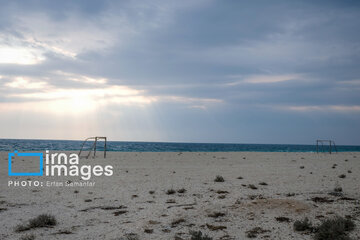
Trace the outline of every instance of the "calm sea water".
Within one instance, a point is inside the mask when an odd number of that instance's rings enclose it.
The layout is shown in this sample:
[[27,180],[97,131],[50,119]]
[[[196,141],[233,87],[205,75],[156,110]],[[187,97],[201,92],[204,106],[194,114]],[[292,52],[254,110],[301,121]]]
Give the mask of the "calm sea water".
[[[107,141],[107,151],[146,152],[219,152],[223,151],[228,152],[246,151],[259,152],[312,152],[316,151],[316,145],[300,145],[278,144],[228,144],[206,143],[179,143],[157,142],[135,142],[113,141]],[[0,151],[12,151],[16,150],[23,151],[42,151],[46,150],[69,151],[76,151],[80,149],[83,141],[63,140],[33,140],[11,139],[0,139]],[[360,146],[337,146],[337,150],[340,152],[349,151],[360,151]],[[99,142],[97,146],[97,150],[103,150],[103,142]],[[92,144],[90,141],[84,148],[89,148]],[[324,147],[325,151],[329,150]]]

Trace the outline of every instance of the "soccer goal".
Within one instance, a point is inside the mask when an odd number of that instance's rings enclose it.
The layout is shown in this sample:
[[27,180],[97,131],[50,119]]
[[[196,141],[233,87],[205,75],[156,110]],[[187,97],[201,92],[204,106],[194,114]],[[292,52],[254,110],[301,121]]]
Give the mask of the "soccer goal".
[[[86,155],[86,159],[87,157],[88,159],[91,154],[93,151],[93,157],[97,156],[96,155],[97,147],[98,140],[99,141],[103,140],[104,142],[103,153],[104,151],[104,158],[106,158],[106,155],[107,137],[101,137],[97,136],[95,137],[90,137],[84,140],[82,144],[81,148],[79,152],[79,157],[81,157],[81,154],[83,151],[88,151],[88,154]],[[83,148],[86,147],[90,147],[90,149],[86,150]],[[92,140],[94,142],[91,144]]]
[[337,152],[337,148],[335,142],[332,140],[317,140],[316,143],[316,149],[317,153],[322,152],[329,152],[330,154],[334,151]]

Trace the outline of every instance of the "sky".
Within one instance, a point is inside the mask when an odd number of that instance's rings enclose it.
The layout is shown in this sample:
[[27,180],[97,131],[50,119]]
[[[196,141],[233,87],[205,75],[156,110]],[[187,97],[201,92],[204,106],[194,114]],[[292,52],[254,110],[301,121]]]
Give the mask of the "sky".
[[360,1],[338,1],[269,1],[265,0],[243,1],[186,0],[178,1],[166,0],[106,1],[73,0],[51,1],[0,1],[0,138],[41,139],[84,139],[90,136],[107,136],[109,140],[142,141],[315,144],[316,139],[333,139],[337,144],[360,145]]

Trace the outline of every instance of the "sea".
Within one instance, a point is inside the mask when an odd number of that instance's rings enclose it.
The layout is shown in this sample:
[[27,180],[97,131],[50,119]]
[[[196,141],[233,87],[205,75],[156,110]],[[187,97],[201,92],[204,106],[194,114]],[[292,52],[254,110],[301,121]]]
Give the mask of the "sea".
[[[139,142],[117,141],[107,141],[106,151],[127,152],[239,152],[243,151],[256,152],[316,152],[316,145],[280,144],[254,144],[232,143],[192,143],[170,142]],[[82,148],[83,141],[77,140],[41,140],[19,139],[0,139],[0,151],[6,151],[11,152],[15,150],[22,151],[43,151],[47,150],[66,151],[78,151]],[[335,150],[333,147],[331,151],[346,152],[356,152],[360,151],[360,146],[337,145]],[[97,150],[101,151],[104,150],[104,142],[100,140],[97,144]],[[319,146],[319,151],[329,152],[329,146],[325,146],[323,147]],[[90,149],[93,143],[88,141],[84,146],[84,150]]]

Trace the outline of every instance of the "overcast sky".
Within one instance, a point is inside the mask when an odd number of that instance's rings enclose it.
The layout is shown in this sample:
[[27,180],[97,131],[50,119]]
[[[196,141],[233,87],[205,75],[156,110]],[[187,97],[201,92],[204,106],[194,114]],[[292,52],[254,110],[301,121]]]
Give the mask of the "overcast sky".
[[332,139],[339,144],[360,145],[360,1],[236,1],[208,1],[202,0],[156,1],[72,1],[0,1],[0,138],[67,139],[83,139],[93,135],[108,136],[109,140],[139,141],[217,142],[256,143],[297,143],[314,144],[316,139]]

